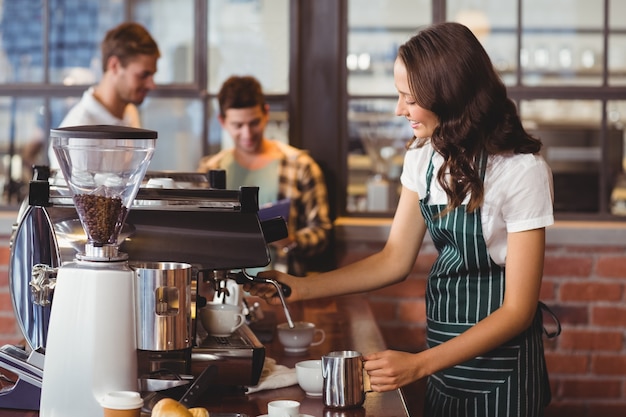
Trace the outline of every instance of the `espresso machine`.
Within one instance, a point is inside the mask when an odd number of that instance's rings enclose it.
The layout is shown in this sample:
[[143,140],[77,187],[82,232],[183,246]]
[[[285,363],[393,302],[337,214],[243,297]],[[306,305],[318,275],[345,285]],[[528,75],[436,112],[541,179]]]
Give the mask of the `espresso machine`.
[[[270,257],[267,244],[288,235],[283,218],[259,220],[258,187],[225,190],[223,172],[206,173],[145,172],[156,133],[139,129],[83,126],[71,132],[55,131],[59,160],[71,161],[62,166],[64,177],[49,175],[44,166],[36,168],[29,197],[20,210],[11,241],[9,280],[16,317],[28,346],[24,349],[9,345],[0,348],[0,366],[17,374],[15,387],[0,392],[0,408],[40,409],[42,416],[100,415],[97,396],[114,389],[140,390],[144,394],[195,382],[208,367],[217,366],[217,376],[210,384],[244,386],[259,383],[266,350],[246,324],[226,339],[206,335],[195,321],[196,310],[210,297],[228,296],[228,282],[266,281],[246,274],[245,269],[269,265]],[[116,220],[105,223],[106,233],[93,229],[97,225],[75,196],[93,193],[99,186],[109,200],[115,198],[106,193],[114,189],[119,196]],[[79,166],[87,167],[93,182],[87,181]],[[81,138],[94,143],[93,149],[83,149]],[[73,415],[77,399],[89,398]],[[106,356],[112,360],[107,369],[102,369]],[[68,375],[68,369],[76,369],[76,374]],[[93,387],[95,379],[103,386]],[[96,284],[85,284],[92,277]],[[99,157],[88,152],[101,152]]]

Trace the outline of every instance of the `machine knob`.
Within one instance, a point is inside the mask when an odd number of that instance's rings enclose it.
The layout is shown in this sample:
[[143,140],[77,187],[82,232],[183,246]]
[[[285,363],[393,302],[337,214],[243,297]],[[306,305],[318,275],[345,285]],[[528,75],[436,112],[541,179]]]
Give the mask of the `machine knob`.
[[53,268],[47,265],[41,264],[37,264],[33,266],[32,273],[32,279],[29,284],[33,298],[33,302],[38,305],[45,307],[51,304],[51,296],[56,284],[57,268]]

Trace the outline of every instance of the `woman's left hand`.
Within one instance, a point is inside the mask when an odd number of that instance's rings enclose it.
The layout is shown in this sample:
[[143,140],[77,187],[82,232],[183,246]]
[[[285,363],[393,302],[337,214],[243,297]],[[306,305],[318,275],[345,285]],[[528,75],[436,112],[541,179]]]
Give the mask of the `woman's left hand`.
[[364,367],[370,378],[371,389],[376,392],[390,391],[401,387],[417,380],[425,376],[420,371],[417,361],[417,354],[410,353],[391,350],[364,355]]

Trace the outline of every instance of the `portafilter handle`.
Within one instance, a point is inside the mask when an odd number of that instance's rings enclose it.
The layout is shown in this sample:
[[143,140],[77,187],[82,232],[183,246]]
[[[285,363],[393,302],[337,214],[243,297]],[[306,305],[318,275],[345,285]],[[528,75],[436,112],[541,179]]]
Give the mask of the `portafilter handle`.
[[285,297],[288,297],[291,293],[291,288],[287,285],[274,280],[250,275],[244,270],[239,271],[241,272],[228,274],[230,278],[234,279],[238,284],[257,283],[264,283],[273,285],[276,289],[279,298],[283,307],[287,322],[290,328],[294,328],[295,326],[288,309]]
[[235,273],[228,273],[227,277],[235,280],[237,284],[260,283],[265,283],[274,285],[277,288],[279,295],[281,292],[284,297],[289,297],[291,293],[291,288],[287,285],[274,280],[263,278],[257,276],[253,276],[249,274],[244,269],[239,272]]

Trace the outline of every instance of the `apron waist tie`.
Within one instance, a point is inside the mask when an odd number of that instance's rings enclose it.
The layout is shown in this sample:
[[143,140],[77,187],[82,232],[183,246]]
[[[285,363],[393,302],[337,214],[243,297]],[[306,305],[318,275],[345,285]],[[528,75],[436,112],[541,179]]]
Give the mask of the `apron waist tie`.
[[543,312],[547,313],[551,318],[556,327],[555,331],[548,331],[542,324],[543,332],[549,340],[556,337],[561,334],[561,324],[558,318],[554,312],[543,302],[539,301],[538,304],[538,308],[539,312],[543,314]]

